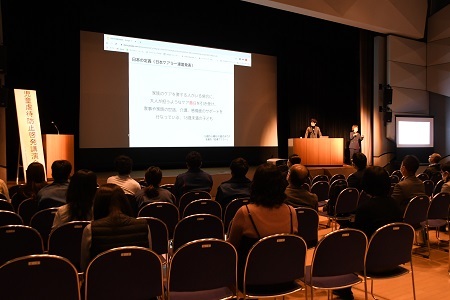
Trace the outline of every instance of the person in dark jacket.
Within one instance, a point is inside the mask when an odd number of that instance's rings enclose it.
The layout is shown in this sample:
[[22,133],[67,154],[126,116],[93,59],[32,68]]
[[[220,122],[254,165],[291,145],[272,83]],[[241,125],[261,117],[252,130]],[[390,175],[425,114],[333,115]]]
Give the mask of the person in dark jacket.
[[146,220],[134,218],[131,206],[122,188],[114,184],[108,183],[99,187],[94,198],[93,215],[93,219],[90,224],[86,226],[83,232],[81,250],[81,259],[80,263],[82,271],[86,270],[91,260],[101,253],[107,250],[118,247],[127,246],[138,246],[151,248],[151,234]]

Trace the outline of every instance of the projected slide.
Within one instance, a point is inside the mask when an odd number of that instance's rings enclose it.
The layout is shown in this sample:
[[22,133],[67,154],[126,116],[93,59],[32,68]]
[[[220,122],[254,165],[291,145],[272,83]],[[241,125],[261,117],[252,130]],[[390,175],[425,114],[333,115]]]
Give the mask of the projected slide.
[[200,147],[269,146],[277,146],[277,103],[276,58],[264,55],[128,37],[80,31],[80,148]]

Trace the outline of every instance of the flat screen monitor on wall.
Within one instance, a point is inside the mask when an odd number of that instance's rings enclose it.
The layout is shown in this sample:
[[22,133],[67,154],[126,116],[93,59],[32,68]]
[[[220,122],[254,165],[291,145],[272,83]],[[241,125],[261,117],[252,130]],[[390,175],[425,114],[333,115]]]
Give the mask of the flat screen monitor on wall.
[[80,128],[79,145],[81,149],[111,148],[200,147],[277,147],[277,64],[276,57],[258,54],[217,49],[92,32],[80,31]]
[[396,142],[397,148],[427,148],[434,147],[434,118],[427,116],[401,116],[397,115],[395,118],[396,126]]

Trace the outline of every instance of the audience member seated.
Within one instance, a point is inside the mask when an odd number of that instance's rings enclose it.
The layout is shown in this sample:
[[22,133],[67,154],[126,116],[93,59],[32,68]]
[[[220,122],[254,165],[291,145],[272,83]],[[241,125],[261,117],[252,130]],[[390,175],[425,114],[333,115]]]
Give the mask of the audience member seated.
[[93,220],[84,228],[81,247],[81,259],[80,263],[82,271],[85,271],[90,261],[99,254],[105,251],[116,247],[127,246],[138,246],[151,248],[151,237],[149,228],[145,219],[137,219],[131,216],[133,212],[122,188],[114,184],[106,183],[98,188],[94,198],[93,215]]
[[265,163],[257,167],[254,175],[251,187],[250,204],[242,206],[236,213],[232,223],[228,240],[237,249],[238,255],[238,272],[241,284],[246,257],[253,244],[261,238],[271,235],[281,233],[297,233],[297,227],[298,223],[295,209],[291,206],[284,203],[285,195],[286,182],[281,172],[275,165],[269,163]]
[[285,191],[286,196],[285,203],[286,203],[294,207],[310,207],[318,211],[318,196],[306,189],[304,184],[308,183],[308,179],[310,175],[307,167],[301,164],[295,164],[291,166],[287,176],[288,185]]
[[450,175],[449,177],[450,171],[450,161],[447,161],[441,165],[442,179],[444,182],[444,183],[441,188],[441,190],[440,192],[450,193]]
[[[389,223],[402,221],[402,213],[399,206],[397,204],[392,198],[388,196],[390,188],[390,181],[389,174],[382,167],[376,166],[367,167],[362,179],[362,187],[364,191],[368,193],[371,197],[358,208],[355,215],[355,220],[352,224],[351,227],[362,230],[366,234],[369,239],[377,229]],[[354,299],[351,287],[338,290],[334,290],[333,294],[337,295],[342,299]]]
[[420,179],[416,177],[416,173],[419,167],[420,163],[417,157],[413,155],[406,155],[402,161],[400,168],[400,170],[404,179],[395,185],[391,195],[392,197],[400,207],[403,213],[404,212],[409,201],[411,199],[416,196],[426,195],[424,183]]
[[72,171],[72,167],[71,163],[67,160],[55,160],[51,166],[53,182],[43,187],[37,194],[37,199],[39,203],[42,199],[46,199],[50,198],[63,203],[66,203],[66,194],[69,184],[69,178]]
[[10,199],[8,187],[5,181],[1,179],[0,180],[0,193],[6,196],[6,201],[7,199],[9,203],[10,201]]
[[353,173],[349,175],[347,179],[348,187],[350,187],[357,188],[360,193],[362,190],[362,179],[365,168],[366,170],[367,164],[367,158],[364,153],[359,152],[355,152],[357,153],[354,153],[351,159],[352,160],[352,164],[357,170]]
[[45,172],[44,167],[41,163],[37,162],[33,162],[28,165],[25,173],[26,179],[26,184],[22,185],[18,190],[16,196],[23,200],[28,198],[32,198],[36,200],[37,194],[39,190],[48,184],[46,180],[46,176]]
[[202,163],[202,158],[200,153],[196,151],[192,151],[187,154],[186,159],[186,165],[188,169],[187,171],[177,176],[175,181],[174,188],[174,195],[178,201],[184,193],[191,191],[202,191],[211,192],[213,184],[213,180],[211,175],[201,169]]
[[278,167],[286,179],[289,170],[293,165],[302,163],[301,162],[301,157],[297,154],[291,154],[288,158],[287,163],[284,165],[282,165],[278,166]]
[[93,199],[98,187],[97,180],[97,176],[93,171],[82,169],[74,173],[70,179],[70,182],[67,191],[67,204],[59,207],[55,215],[52,228],[54,228],[71,221],[91,221],[92,217],[92,211]]
[[162,179],[162,172],[160,168],[155,166],[151,166],[146,170],[145,177],[146,187],[142,189],[136,193],[136,199],[138,208],[142,208],[146,204],[154,202],[164,202],[175,203],[175,197],[169,190],[159,187]]
[[129,156],[123,155],[119,155],[121,156],[116,157],[114,162],[116,170],[118,174],[107,178],[107,183],[112,183],[117,185],[123,189],[126,194],[135,195],[140,189],[141,191],[141,186],[138,181],[137,181],[131,177],[131,173],[133,165],[133,160]]
[[215,198],[215,200],[221,204],[222,210],[224,212],[227,206],[233,199],[237,198],[250,197],[250,193],[251,181],[246,175],[249,169],[248,162],[243,158],[240,157],[233,160],[230,165],[231,175],[231,179],[223,182],[218,186]]
[[424,173],[428,175],[429,179],[433,181],[434,185],[435,184],[440,180],[442,179],[441,172],[441,164],[440,166],[441,155],[437,153],[433,153],[429,156],[428,160],[429,164],[423,172]]

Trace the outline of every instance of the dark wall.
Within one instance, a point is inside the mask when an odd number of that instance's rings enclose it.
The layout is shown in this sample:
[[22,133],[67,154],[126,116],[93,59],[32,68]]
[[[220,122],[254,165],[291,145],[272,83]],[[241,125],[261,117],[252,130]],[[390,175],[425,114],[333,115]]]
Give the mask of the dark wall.
[[[359,30],[354,28],[240,1],[213,1],[210,5],[194,1],[175,3],[171,1],[131,1],[101,4],[93,1],[66,1],[59,3],[25,2],[20,1],[2,1],[4,44],[7,49],[7,64],[6,85],[11,91],[15,88],[34,89],[37,93],[42,133],[56,133],[52,120],[57,124],[61,133],[74,134],[77,144],[79,112],[79,31],[84,30],[101,32],[241,51],[247,51],[276,56],[278,60],[278,149],[263,149],[255,152],[253,163],[257,164],[274,154],[283,157],[287,157],[287,139],[303,135],[311,117],[317,118],[324,135],[347,138],[353,124],[359,124]],[[182,167],[186,149],[166,151],[162,149],[123,150],[137,159],[136,164],[144,167],[150,161],[166,167]],[[16,114],[13,97],[7,109],[7,148],[8,178],[15,178],[19,142]],[[76,168],[88,168],[99,171],[112,166],[112,158],[121,150],[87,151],[79,151],[76,145]],[[230,160],[237,155],[252,156],[253,149],[229,149],[222,153],[205,148],[205,165],[228,165]],[[101,118],[106,116],[99,116],[98,126],[102,125]]]

